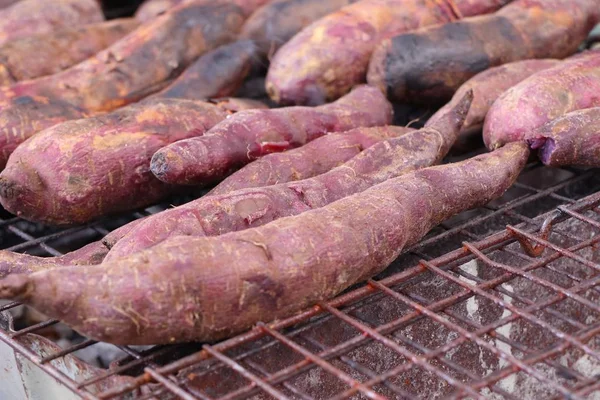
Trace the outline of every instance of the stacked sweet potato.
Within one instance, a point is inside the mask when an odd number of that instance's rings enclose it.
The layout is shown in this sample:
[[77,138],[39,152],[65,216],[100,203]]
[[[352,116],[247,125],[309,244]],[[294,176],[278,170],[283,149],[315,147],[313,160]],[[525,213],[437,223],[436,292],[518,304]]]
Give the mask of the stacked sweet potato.
[[[246,329],[260,321],[287,316],[382,271],[406,248],[443,220],[501,196],[517,178],[533,149],[539,148],[544,164],[600,166],[600,51],[574,55],[600,17],[596,0],[339,0],[327,2],[307,0],[148,0],[131,19],[105,22],[81,19],[82,26],[64,28],[70,17],[40,26],[41,32],[15,33],[19,39],[0,47],[0,200],[5,209],[25,219],[57,225],[79,224],[160,202],[176,193],[217,183],[205,196],[119,228],[100,240],[60,257],[44,258],[0,250],[0,298],[16,299],[66,323],[90,338],[121,344],[146,344],[218,340]],[[433,107],[445,102],[419,129],[391,124],[396,100]],[[438,165],[457,143],[474,136],[483,139],[491,151],[455,164]],[[249,79],[265,79],[263,102],[241,96]],[[48,62],[34,68],[26,63],[35,46],[43,49]],[[40,0],[23,0],[6,10],[17,9]],[[86,39],[93,44],[83,50],[75,44]],[[19,16],[11,10],[6,27]]]

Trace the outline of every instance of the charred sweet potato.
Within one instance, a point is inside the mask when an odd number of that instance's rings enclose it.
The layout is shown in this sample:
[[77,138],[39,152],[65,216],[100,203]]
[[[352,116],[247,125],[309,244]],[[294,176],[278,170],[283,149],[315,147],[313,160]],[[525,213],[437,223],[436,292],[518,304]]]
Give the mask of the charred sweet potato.
[[138,9],[135,14],[135,18],[139,20],[144,22],[152,19],[158,16],[163,14],[168,11],[172,8],[182,3],[185,0],[146,0]]
[[177,142],[163,148],[152,157],[151,170],[161,180],[168,183],[185,184],[204,184],[223,177],[253,160],[269,153],[279,152],[298,147],[330,132],[345,131],[356,127],[385,125],[391,122],[392,112],[391,106],[377,89],[363,85],[355,89],[346,96],[333,103],[314,108],[301,106],[275,109],[241,112],[223,122],[212,129],[203,136]]
[[156,150],[174,141],[201,135],[230,114],[217,105],[205,102],[179,99],[149,99],[109,113],[90,118],[64,122],[39,133],[20,145],[13,153],[0,177],[0,201],[7,210],[26,219],[57,225],[84,223],[101,216],[144,206],[158,201],[173,191],[173,187],[156,179],[149,169],[150,159]]
[[267,155],[247,165],[227,178],[210,191],[208,195],[217,195],[229,193],[236,190],[247,188],[267,186],[306,179],[322,174],[342,164],[351,159],[362,151],[382,141],[403,135],[414,130],[410,128],[393,127],[384,127],[382,128],[358,128],[344,132],[330,134],[317,139],[299,148],[284,152]]
[[154,97],[195,99],[199,100],[211,97],[223,97],[232,95],[237,91],[248,74],[254,57],[256,57],[256,47],[250,40],[241,40],[233,43],[221,46],[205,54],[186,69],[175,81],[162,91],[154,95]]
[[502,94],[489,110],[485,120],[483,134],[484,142],[488,148],[494,149],[508,142],[522,140],[525,135],[548,122],[569,112],[581,109],[600,106],[600,51],[595,50],[583,53],[564,61],[553,67],[539,72],[521,82]]
[[532,132],[526,133],[525,138],[533,149],[538,149],[539,158],[545,164],[553,167],[571,165],[595,167],[600,167],[600,107],[584,109],[568,113],[543,125]]
[[[264,187],[239,190],[217,196],[208,196],[176,208],[168,210],[151,217],[115,244],[106,259],[112,259],[148,248],[170,237],[181,235],[196,236],[212,236],[262,225],[282,217],[293,215],[324,206],[339,199],[364,190],[371,186],[419,168],[427,167],[440,161],[454,142],[466,115],[473,95],[470,91],[461,103],[435,124],[374,145],[340,166],[316,177],[294,182]],[[398,127],[362,128],[375,131],[381,135],[402,134],[407,128]]]
[[86,25],[102,21],[104,17],[99,4],[94,0],[22,0],[10,6],[0,10],[0,45],[15,39],[32,35],[51,32],[57,29]]
[[423,237],[431,228],[459,212],[483,205],[500,196],[511,186],[526,163],[529,152],[525,143],[513,143],[503,148],[459,163],[422,169],[396,179],[390,179],[361,193],[340,200],[330,205],[295,216],[281,219],[261,227],[211,238],[176,237],[145,251],[96,266],[58,268],[29,275],[12,275],[0,281],[0,298],[19,300],[45,314],[63,321],[87,337],[117,344],[148,344],[218,340],[249,328],[258,322],[286,317],[317,302],[331,298],[350,286],[383,271],[403,250]]
[[10,85],[16,82],[54,74],[66,69],[92,56],[124,36],[138,26],[138,22],[133,19],[119,19],[111,21],[77,27],[62,28],[51,32],[33,35],[9,41],[0,47],[0,86]]
[[234,40],[247,14],[260,5],[265,0],[239,0],[240,6],[232,1],[210,2],[203,0],[191,0],[144,24],[125,37],[94,56],[60,73],[46,77],[18,83],[0,90],[1,103],[5,108],[13,98],[25,95],[35,95],[64,100],[89,111],[108,111],[138,100],[163,88],[197,58],[207,51]]
[[266,87],[270,97],[275,101],[282,104],[300,104],[315,105],[338,98],[350,90],[354,85],[365,81],[369,59],[374,48],[383,39],[422,27],[452,21],[464,16],[474,15],[494,11],[510,0],[455,0],[451,2],[432,0],[361,0],[327,16],[308,26],[281,47],[272,60],[267,76]]
[[476,74],[488,68],[514,61],[536,58],[563,58],[574,53],[600,18],[597,0],[517,0],[493,14],[471,18],[396,36],[381,43],[374,52],[370,62],[367,78],[369,83],[382,89],[392,101],[418,101],[426,103],[442,103],[450,99],[460,85]]
[[255,12],[245,23],[240,34],[240,38],[251,39],[256,43],[258,50],[258,55],[262,58],[270,57],[285,43],[304,28],[313,22],[343,7],[353,3],[358,0],[275,0],[264,5]]

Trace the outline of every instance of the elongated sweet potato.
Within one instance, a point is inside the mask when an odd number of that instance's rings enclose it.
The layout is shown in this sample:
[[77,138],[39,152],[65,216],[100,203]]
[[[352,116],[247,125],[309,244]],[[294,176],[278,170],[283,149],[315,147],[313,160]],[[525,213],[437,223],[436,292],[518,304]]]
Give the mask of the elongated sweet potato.
[[491,67],[519,60],[537,58],[563,58],[575,53],[599,19],[600,13],[597,0],[517,0],[493,14],[476,17],[397,36],[382,42],[373,53],[367,77],[368,83],[382,89],[392,101],[421,101],[428,104],[447,102],[460,85],[479,72]]
[[600,51],[589,51],[564,61],[558,65],[535,74],[503,93],[491,107],[485,119],[483,134],[484,142],[488,148],[493,149],[511,141],[522,140],[525,134],[529,133],[553,119],[575,110],[600,106]]
[[131,222],[109,233],[101,240],[95,241],[81,248],[57,257],[41,257],[8,251],[0,250],[0,278],[3,278],[13,273],[26,274],[64,266],[87,265],[96,265],[102,262],[112,246],[126,234],[140,224],[143,220],[143,218]]
[[144,24],[128,35],[94,56],[60,73],[34,80],[21,82],[0,90],[0,95],[3,106],[10,104],[10,100],[23,95],[37,95],[64,100],[87,110],[96,111],[108,111],[138,100],[161,89],[177,76],[192,62],[207,51],[234,40],[247,14],[266,0],[250,0],[226,1],[208,2],[204,0],[191,0]]
[[600,167],[600,107],[584,109],[568,113],[543,125],[532,132],[526,133],[525,138],[533,149],[538,149],[539,158],[545,165],[556,166],[574,165],[596,167]]
[[[342,198],[364,190],[379,183],[417,169],[430,166],[440,161],[451,147],[462,125],[472,99],[470,91],[461,103],[434,126],[429,126],[374,145],[340,166],[316,177],[294,182],[258,188],[243,189],[218,196],[207,196],[173,209],[167,210],[148,219],[115,244],[107,256],[107,260],[130,254],[152,246],[170,237],[181,235],[196,236],[212,236],[262,225],[279,218],[297,214],[326,205]],[[400,134],[405,132],[405,128],[388,126],[375,128],[362,128],[366,130],[383,131],[383,135],[391,136],[391,131]]]
[[432,123],[441,118],[462,99],[465,93],[472,89],[474,93],[474,99],[462,129],[461,134],[457,142],[461,145],[467,142],[473,134],[479,135],[486,115],[488,111],[496,99],[504,92],[533,74],[556,65],[561,62],[559,60],[547,59],[538,60],[534,59],[514,62],[506,64],[483,71],[467,81],[458,89],[450,102],[438,110],[429,120]]
[[57,29],[84,25],[99,22],[104,19],[102,11],[98,3],[94,0],[22,0],[0,11],[0,44],[19,38],[36,34],[47,33]]
[[257,44],[259,55],[263,58],[273,55],[280,47],[309,24],[343,7],[353,3],[358,0],[275,0],[266,4],[253,13],[243,26],[240,37],[253,40]]
[[0,177],[0,201],[7,210],[26,219],[56,225],[84,223],[101,216],[140,207],[154,203],[174,191],[173,187],[156,179],[149,169],[149,162],[155,151],[172,142],[202,134],[230,114],[217,105],[205,102],[179,99],[149,99],[96,117],[65,122],[39,133],[22,144],[14,151]]
[[256,54],[256,48],[252,41],[242,40],[233,43],[221,46],[205,54],[191,65],[172,83],[162,91],[154,95],[154,97],[195,99],[199,100],[211,97],[221,97],[233,95],[240,87],[250,70],[252,60]]
[[143,252],[96,266],[58,268],[29,275],[11,275],[0,282],[0,298],[17,299],[52,317],[63,321],[87,337],[118,344],[147,344],[217,340],[249,328],[255,323],[285,317],[316,302],[333,297],[350,286],[382,271],[408,246],[415,243],[440,222],[462,211],[482,205],[502,195],[512,184],[525,164],[529,153],[525,143],[513,143],[504,148],[459,163],[423,169],[383,183],[319,209],[276,221],[261,227],[211,238],[176,237]]
[[177,142],[163,148],[152,157],[151,170],[159,179],[168,183],[185,184],[203,184],[223,177],[253,160],[269,153],[282,151],[301,146],[329,132],[345,131],[356,127],[385,125],[391,122],[392,112],[391,106],[377,89],[363,85],[358,87],[345,97],[333,103],[314,108],[306,107],[296,107],[242,112],[218,125],[203,136]]
[[152,19],[158,16],[163,14],[172,8],[182,3],[185,0],[146,0],[138,9],[135,14],[135,18],[139,20],[144,22]]
[[317,139],[299,148],[284,152],[267,155],[247,165],[227,178],[210,191],[208,195],[217,195],[229,193],[236,190],[247,188],[267,186],[306,179],[322,174],[342,164],[351,159],[362,151],[382,141],[408,133],[415,129],[395,127],[397,128],[357,128],[346,132],[330,134]]
[[77,27],[71,27],[59,29],[52,32],[33,35],[10,41],[0,47],[0,86],[6,86],[19,81],[36,78],[57,73],[90,57],[124,36],[140,24],[134,19],[126,18]]
[[275,101],[282,104],[303,104],[314,105],[333,100],[346,93],[355,84],[364,82],[370,56],[376,44],[386,38],[421,27],[452,21],[460,17],[494,11],[511,0],[483,0],[479,1],[467,0],[442,1],[430,0],[362,0],[325,17],[308,26],[295,36],[275,54],[267,75],[266,87],[270,97]]

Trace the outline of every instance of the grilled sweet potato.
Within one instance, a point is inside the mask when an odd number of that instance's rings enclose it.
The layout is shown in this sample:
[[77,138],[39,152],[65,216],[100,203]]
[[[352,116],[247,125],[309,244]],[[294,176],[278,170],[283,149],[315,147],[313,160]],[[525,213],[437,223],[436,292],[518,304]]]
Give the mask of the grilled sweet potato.
[[438,110],[430,119],[430,123],[434,122],[443,116],[462,99],[465,93],[472,89],[474,93],[474,99],[462,129],[457,144],[463,147],[475,133],[480,137],[483,123],[488,111],[496,99],[504,92],[533,74],[556,65],[560,62],[559,60],[547,59],[538,60],[534,59],[510,63],[483,71],[467,81],[458,89],[450,102]]
[[33,35],[9,41],[0,47],[0,86],[10,85],[16,82],[40,77],[57,73],[90,57],[124,36],[139,25],[136,20],[126,18],[78,27],[63,28],[47,33]]
[[511,141],[522,140],[525,134],[529,133],[548,122],[569,112],[580,109],[600,106],[600,51],[589,51],[564,61],[558,65],[535,74],[503,93],[491,107],[485,119],[483,134],[484,141],[488,148],[493,149]]
[[182,3],[185,0],[146,0],[138,9],[135,14],[135,18],[139,20],[144,22],[152,19],[158,16],[163,14],[168,11],[172,8]]
[[317,139],[299,148],[284,152],[267,155],[247,165],[227,178],[210,191],[208,195],[217,195],[229,193],[236,190],[247,188],[267,186],[306,179],[322,174],[342,164],[351,159],[362,151],[382,141],[403,135],[415,129],[411,128],[358,128],[344,132],[330,134]]
[[357,1],[358,0],[275,0],[266,4],[253,13],[243,26],[240,37],[253,40],[258,48],[258,54],[263,58],[270,57],[285,43],[309,24],[341,8]]
[[57,225],[84,223],[101,216],[144,206],[158,201],[173,191],[173,187],[156,179],[149,169],[150,159],[156,150],[169,143],[186,138],[201,135],[230,114],[217,105],[205,102],[179,99],[149,99],[109,113],[90,118],[65,122],[39,133],[22,144],[14,151],[0,177],[0,201],[7,210],[26,219]]
[[211,97],[221,97],[233,95],[239,88],[250,70],[252,60],[256,55],[256,47],[250,40],[241,40],[233,43],[221,46],[205,54],[185,70],[175,81],[162,91],[154,95],[154,97],[195,99],[199,100]]
[[[239,190],[218,196],[208,196],[176,208],[165,211],[150,218],[115,244],[106,260],[130,254],[152,246],[170,237],[181,235],[196,236],[212,236],[262,225],[279,218],[297,214],[326,205],[339,199],[364,190],[371,186],[419,168],[427,167],[440,161],[452,145],[461,127],[472,99],[470,91],[461,103],[436,124],[372,146],[344,164],[321,175],[300,181],[265,187]],[[393,132],[400,134],[405,132],[405,128],[399,127],[362,128],[377,131],[389,136]]]
[[596,0],[517,0],[493,14],[465,19],[460,21],[397,36],[382,42],[373,53],[367,77],[368,83],[382,89],[392,101],[419,101],[430,104],[447,102],[460,85],[479,72],[491,67],[519,60],[537,58],[563,58],[574,53],[600,18],[600,11]]
[[22,0],[0,11],[0,45],[15,39],[32,35],[51,32],[57,29],[79,26],[99,22],[104,19],[102,11],[98,3],[94,0]]
[[350,286],[382,271],[407,247],[421,239],[429,230],[444,220],[462,211],[483,205],[503,194],[512,184],[525,164],[529,153],[525,143],[513,143],[504,148],[459,163],[423,169],[382,183],[356,195],[348,197],[322,208],[276,221],[261,227],[211,238],[176,237],[143,252],[96,266],[58,268],[29,275],[11,275],[0,282],[0,297],[22,301],[49,316],[63,321],[87,337],[118,344],[149,344],[217,340],[249,328],[258,322],[281,318],[336,295]]
[[207,2],[203,0],[191,0],[144,24],[125,37],[89,59],[60,73],[46,77],[18,83],[0,90],[1,103],[5,108],[13,98],[26,95],[62,99],[89,111],[108,111],[138,100],[163,88],[199,56],[212,49],[234,40],[247,14],[266,0],[238,0],[240,6],[233,1]]
[[511,0],[455,0],[451,2],[432,0],[363,0],[346,7],[319,20],[305,28],[282,47],[273,58],[267,76],[266,87],[270,97],[275,101],[282,104],[302,104],[315,105],[335,99],[349,91],[353,85],[364,82],[370,56],[376,44],[386,38],[421,27],[452,21],[460,17],[494,11]]
[[223,177],[253,160],[269,153],[282,151],[301,146],[329,132],[344,131],[355,127],[384,125],[391,122],[392,111],[391,106],[377,89],[362,85],[349,94],[336,102],[315,108],[305,107],[296,107],[242,112],[218,125],[203,136],[177,142],[163,148],[152,157],[151,170],[159,179],[168,183],[185,184],[204,184]]
[[538,149],[539,158],[546,165],[555,166],[575,165],[579,166],[600,167],[600,107],[595,108],[583,109],[568,113],[543,125],[532,132],[526,133],[525,138],[533,149]]

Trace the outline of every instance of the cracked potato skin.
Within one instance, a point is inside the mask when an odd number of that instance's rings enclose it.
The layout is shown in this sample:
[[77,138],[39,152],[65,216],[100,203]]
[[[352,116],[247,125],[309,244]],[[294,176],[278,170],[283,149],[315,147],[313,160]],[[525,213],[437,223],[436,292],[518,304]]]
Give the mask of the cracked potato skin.
[[469,18],[459,21],[399,35],[381,42],[373,52],[367,76],[368,83],[380,88],[392,102],[418,101],[425,104],[442,103],[450,99],[459,86],[478,73],[488,68],[520,60],[538,58],[564,58],[574,53],[600,19],[600,12],[596,0],[516,0],[493,14]]
[[350,286],[382,271],[408,246],[418,241],[432,228],[444,220],[462,211],[481,206],[502,195],[516,179],[526,162],[529,152],[525,143],[513,143],[501,149],[458,163],[418,170],[399,178],[388,180],[361,193],[340,200],[325,207],[288,218],[283,218],[261,227],[208,238],[177,237],[144,251],[95,266],[58,268],[29,275],[12,275],[0,282],[0,298],[19,300],[53,318],[57,318],[89,338],[117,344],[153,344],[196,341],[215,341],[247,329],[259,322],[286,317],[301,309],[335,296]]

